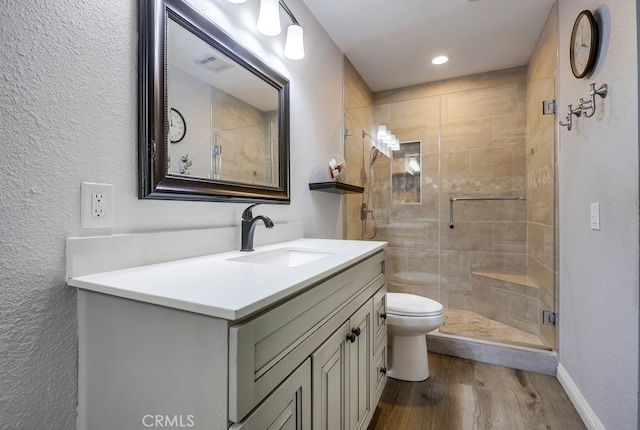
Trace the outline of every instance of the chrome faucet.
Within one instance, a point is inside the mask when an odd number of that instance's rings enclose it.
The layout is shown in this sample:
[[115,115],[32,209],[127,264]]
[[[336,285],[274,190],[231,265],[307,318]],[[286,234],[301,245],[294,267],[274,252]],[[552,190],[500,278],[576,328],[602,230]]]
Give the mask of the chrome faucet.
[[260,215],[253,218],[252,208],[260,203],[252,205],[245,209],[242,215],[242,228],[241,247],[240,251],[253,251],[253,238],[257,220],[262,220],[267,228],[273,228],[274,224],[270,218]]

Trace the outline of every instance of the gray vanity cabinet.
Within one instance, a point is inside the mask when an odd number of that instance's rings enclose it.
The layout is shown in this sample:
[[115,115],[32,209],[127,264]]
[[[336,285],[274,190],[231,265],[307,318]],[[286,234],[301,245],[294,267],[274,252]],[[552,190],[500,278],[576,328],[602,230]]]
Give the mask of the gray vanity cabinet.
[[383,320],[385,291],[384,252],[378,252],[331,275],[319,276],[306,290],[287,296],[239,321],[232,321],[177,309],[79,289],[79,385],[78,426],[80,430],[142,429],[160,419],[163,424],[180,422],[195,429],[234,430],[293,429],[299,430],[332,429],[358,430],[366,428],[384,385],[385,375],[379,370],[386,365],[386,327]]

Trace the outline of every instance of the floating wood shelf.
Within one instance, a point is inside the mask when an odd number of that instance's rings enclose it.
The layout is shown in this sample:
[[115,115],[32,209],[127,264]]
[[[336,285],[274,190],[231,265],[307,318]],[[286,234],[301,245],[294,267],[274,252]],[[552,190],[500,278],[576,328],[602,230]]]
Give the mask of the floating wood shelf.
[[363,193],[365,188],[358,186],[352,185],[341,182],[333,181],[327,182],[309,183],[309,189],[338,194],[357,193]]

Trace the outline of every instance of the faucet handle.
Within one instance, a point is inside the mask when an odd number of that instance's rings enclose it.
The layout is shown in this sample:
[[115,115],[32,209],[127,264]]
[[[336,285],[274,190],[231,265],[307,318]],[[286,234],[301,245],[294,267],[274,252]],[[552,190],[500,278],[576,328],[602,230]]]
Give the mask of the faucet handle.
[[256,203],[252,205],[251,205],[245,209],[242,215],[242,219],[248,221],[249,221],[253,218],[252,209],[254,207],[262,203]]

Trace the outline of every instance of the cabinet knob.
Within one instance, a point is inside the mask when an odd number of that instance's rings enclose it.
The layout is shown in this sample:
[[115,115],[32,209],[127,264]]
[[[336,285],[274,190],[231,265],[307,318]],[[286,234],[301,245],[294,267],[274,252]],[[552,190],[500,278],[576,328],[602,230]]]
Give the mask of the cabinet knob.
[[387,369],[386,367],[382,367],[381,369],[380,367],[380,371],[382,375],[386,375],[387,373]]
[[387,318],[387,314],[388,313],[384,312],[380,314],[380,317],[382,320],[386,320]]
[[346,339],[352,343],[354,343],[356,340],[357,335],[356,334],[352,332],[346,336]]
[[361,333],[361,329],[358,327],[352,329],[352,333],[353,333],[357,336],[359,336]]

